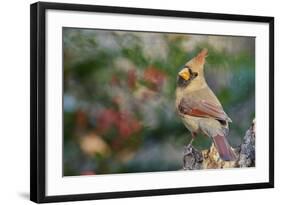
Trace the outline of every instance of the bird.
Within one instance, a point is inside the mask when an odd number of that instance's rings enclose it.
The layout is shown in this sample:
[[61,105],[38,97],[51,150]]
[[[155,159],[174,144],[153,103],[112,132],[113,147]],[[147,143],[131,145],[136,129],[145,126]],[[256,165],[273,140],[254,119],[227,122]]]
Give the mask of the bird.
[[189,144],[191,144],[198,134],[201,133],[211,138],[219,154],[220,159],[224,161],[235,161],[237,157],[230,145],[227,138],[229,134],[229,125],[232,121],[225,112],[220,102],[205,80],[204,69],[205,62],[208,55],[208,49],[203,48],[197,55],[187,62],[177,75],[176,98],[176,109],[184,125],[191,133],[192,138]]

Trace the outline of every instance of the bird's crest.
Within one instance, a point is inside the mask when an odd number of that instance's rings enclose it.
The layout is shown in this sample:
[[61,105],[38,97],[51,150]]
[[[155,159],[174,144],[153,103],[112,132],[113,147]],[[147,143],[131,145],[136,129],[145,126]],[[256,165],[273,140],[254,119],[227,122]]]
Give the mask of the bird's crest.
[[207,48],[203,48],[197,55],[195,58],[197,62],[197,63],[202,64],[206,63],[205,62],[205,59],[208,55],[208,49]]

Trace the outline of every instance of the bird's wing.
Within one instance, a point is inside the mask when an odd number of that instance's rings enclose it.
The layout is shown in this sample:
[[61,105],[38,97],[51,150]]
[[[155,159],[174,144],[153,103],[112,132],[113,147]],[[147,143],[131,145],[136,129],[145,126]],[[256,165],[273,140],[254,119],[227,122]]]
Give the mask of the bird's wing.
[[192,97],[183,97],[180,102],[178,106],[178,109],[181,114],[193,116],[198,117],[205,117],[205,118],[209,117],[214,118],[220,120],[231,122],[231,120],[224,111],[222,107],[221,106],[211,102],[206,99],[195,99]]

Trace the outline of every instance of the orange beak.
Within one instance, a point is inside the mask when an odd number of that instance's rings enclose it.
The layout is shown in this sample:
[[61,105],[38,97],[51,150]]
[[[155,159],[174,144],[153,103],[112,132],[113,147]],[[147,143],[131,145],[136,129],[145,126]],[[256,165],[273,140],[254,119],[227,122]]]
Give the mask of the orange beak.
[[180,71],[178,75],[180,76],[185,80],[189,80],[190,78],[190,73],[188,69],[186,68],[185,68],[181,71]]

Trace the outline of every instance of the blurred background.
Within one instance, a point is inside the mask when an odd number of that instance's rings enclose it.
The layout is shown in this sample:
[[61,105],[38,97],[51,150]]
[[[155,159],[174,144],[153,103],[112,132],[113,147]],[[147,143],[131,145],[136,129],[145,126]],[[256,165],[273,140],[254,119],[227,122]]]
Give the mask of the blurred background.
[[[232,146],[238,146],[255,115],[255,37],[243,37],[195,35],[163,33],[119,31],[64,28],[63,33],[64,111],[64,145],[63,158],[64,176],[122,173],[178,170],[182,168],[183,146],[188,144],[191,136],[176,114],[174,105],[177,74],[185,63],[197,54],[200,49],[206,47],[209,51],[205,68],[206,80],[223,105],[225,111],[233,121],[230,125],[230,134],[229,139]],[[199,149],[206,149],[211,144],[211,140],[204,136],[199,136],[192,144]]]

